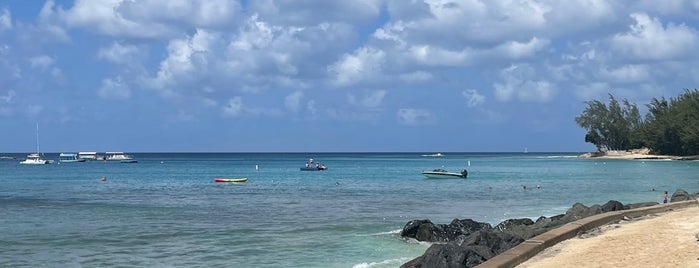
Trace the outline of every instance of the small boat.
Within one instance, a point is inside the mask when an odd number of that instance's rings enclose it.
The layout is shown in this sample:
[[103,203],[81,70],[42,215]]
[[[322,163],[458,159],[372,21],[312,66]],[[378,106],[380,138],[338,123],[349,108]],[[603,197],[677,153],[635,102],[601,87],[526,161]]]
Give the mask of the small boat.
[[214,182],[223,182],[240,183],[247,182],[247,178],[214,178]]
[[78,153],[78,157],[79,159],[92,160],[104,160],[104,156],[98,155],[97,152],[80,152]]
[[69,163],[84,162],[88,160],[80,158],[79,158],[77,154],[73,153],[61,153],[59,156],[59,162],[62,163]]
[[424,154],[421,156],[426,157],[440,157],[444,156],[444,155],[440,153],[437,153],[433,154]]
[[49,164],[50,163],[48,160],[42,159],[38,153],[31,153],[33,154],[29,154],[26,159],[20,162],[20,164],[31,165],[45,164]]
[[124,154],[123,152],[108,152],[104,153],[106,154],[105,160],[108,161],[118,161],[122,163],[135,163],[139,162],[132,157],[132,156]]
[[467,178],[468,172],[466,169],[462,170],[460,173],[452,172],[447,171],[443,169],[433,169],[435,170],[427,171],[422,171],[421,174],[428,178],[442,179],[449,178]]
[[325,164],[314,161],[314,159],[312,158],[310,158],[305,165],[305,166],[300,168],[301,171],[323,171],[328,169],[328,168]]
[[41,158],[39,154],[39,126],[37,122],[36,129],[36,141],[37,153],[33,153],[29,154],[25,160],[21,161],[20,160],[20,164],[31,165],[48,164],[52,163],[51,161],[47,160]]

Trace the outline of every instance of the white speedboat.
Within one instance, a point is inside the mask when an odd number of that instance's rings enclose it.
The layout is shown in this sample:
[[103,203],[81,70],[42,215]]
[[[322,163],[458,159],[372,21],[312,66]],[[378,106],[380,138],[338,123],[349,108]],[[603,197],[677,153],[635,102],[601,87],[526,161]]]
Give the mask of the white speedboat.
[[29,154],[26,159],[20,162],[20,164],[31,165],[45,164],[49,164],[50,163],[48,160],[42,159],[38,153],[31,153],[33,154]]
[[424,154],[421,156],[426,157],[440,157],[444,156],[444,155],[440,153],[437,153],[433,154]]
[[108,161],[119,161],[123,163],[137,163],[137,159],[136,161],[132,156],[127,155],[122,152],[108,152],[104,153],[106,154],[105,160]]
[[443,169],[433,169],[435,170],[427,171],[422,171],[421,174],[428,178],[442,179],[451,178],[467,178],[468,172],[466,169],[462,170],[460,173],[452,172],[447,171]]

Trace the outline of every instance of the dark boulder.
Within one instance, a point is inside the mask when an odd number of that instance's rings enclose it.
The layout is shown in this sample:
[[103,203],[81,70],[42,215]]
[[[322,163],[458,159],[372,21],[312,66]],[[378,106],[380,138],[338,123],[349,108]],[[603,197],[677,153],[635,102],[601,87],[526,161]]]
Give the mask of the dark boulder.
[[563,224],[581,219],[587,217],[598,214],[602,213],[602,209],[600,205],[595,205],[588,207],[584,205],[579,203],[575,203],[572,208],[568,210],[565,214],[560,220]]
[[502,222],[495,226],[494,229],[501,231],[507,230],[517,226],[526,226],[534,224],[534,223],[531,219],[527,218],[522,218],[520,219],[509,219]]
[[487,230],[492,229],[491,224],[474,221],[470,219],[458,220],[460,219],[454,219],[449,225],[441,224],[434,224],[428,220],[414,220],[407,223],[401,232],[402,237],[415,239],[419,241],[434,242],[446,242],[455,240],[457,237],[469,234],[479,230]]
[[511,248],[524,241],[524,240],[506,233],[491,229],[477,231],[467,236],[461,236],[454,241],[444,244],[437,244],[433,245],[422,255],[402,265],[401,268],[454,267],[454,268],[473,267]]
[[415,238],[416,238],[417,233],[420,226],[424,224],[432,224],[431,220],[426,219],[424,220],[412,220],[407,223],[402,230],[400,234],[402,237]]
[[602,206],[602,211],[605,212],[615,211],[624,210],[624,206],[621,202],[613,200],[610,200]]
[[692,200],[692,198],[689,194],[689,193],[682,189],[677,189],[673,194],[671,198],[670,202],[674,202],[683,201]]

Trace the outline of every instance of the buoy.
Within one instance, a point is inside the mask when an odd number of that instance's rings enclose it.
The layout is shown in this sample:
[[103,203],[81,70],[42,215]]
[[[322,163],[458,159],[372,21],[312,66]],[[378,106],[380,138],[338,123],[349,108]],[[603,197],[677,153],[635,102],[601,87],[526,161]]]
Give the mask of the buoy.
[[259,169],[258,165],[255,165],[255,170],[258,171]]
[[101,181],[105,181],[108,179],[104,176],[102,176],[101,179]]

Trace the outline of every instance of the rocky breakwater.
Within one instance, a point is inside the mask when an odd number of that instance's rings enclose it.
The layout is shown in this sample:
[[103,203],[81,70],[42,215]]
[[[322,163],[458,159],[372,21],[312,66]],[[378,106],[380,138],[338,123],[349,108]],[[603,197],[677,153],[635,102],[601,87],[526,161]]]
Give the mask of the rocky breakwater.
[[[400,234],[402,238],[433,243],[423,255],[403,264],[401,268],[447,267],[451,268],[473,267],[519,244],[528,239],[570,222],[601,213],[635,208],[639,207],[657,205],[657,202],[648,202],[624,205],[617,201],[611,200],[603,205],[595,205],[588,207],[579,203],[574,204],[566,213],[550,217],[540,217],[536,221],[526,218],[505,220],[494,227],[487,223],[479,222],[468,219],[454,219],[450,224],[434,224],[429,219],[411,221],[406,224]],[[683,201],[696,198],[698,194],[691,195],[683,190],[678,190],[672,195],[671,202]]]

